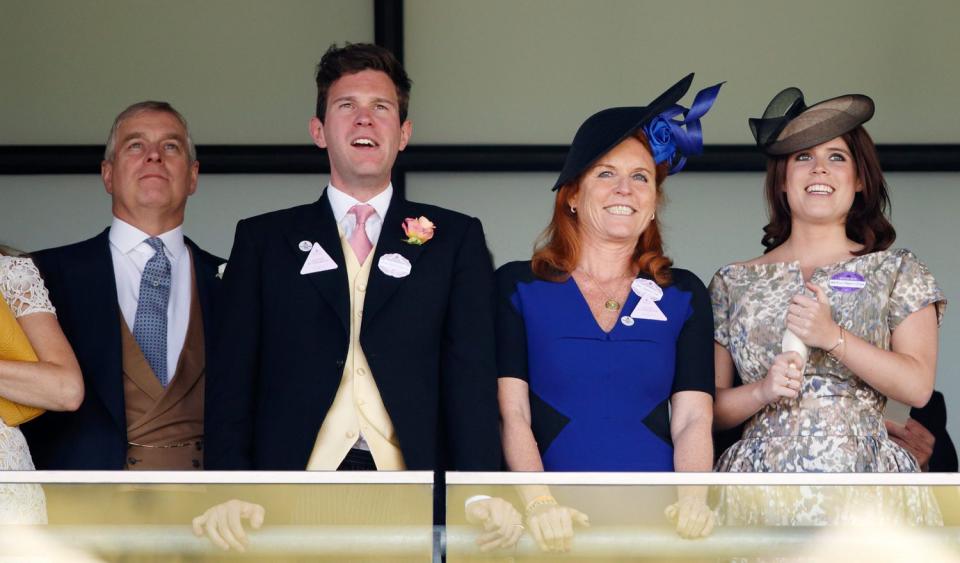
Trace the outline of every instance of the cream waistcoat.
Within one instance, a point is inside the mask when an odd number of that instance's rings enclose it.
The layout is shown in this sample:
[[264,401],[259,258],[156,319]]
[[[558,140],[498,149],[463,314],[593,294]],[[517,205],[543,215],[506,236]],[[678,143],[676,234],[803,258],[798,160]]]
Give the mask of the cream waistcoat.
[[333,402],[321,426],[307,466],[307,470],[336,470],[348,452],[362,434],[371,452],[378,470],[404,470],[405,466],[394,427],[387,412],[359,341],[360,330],[367,284],[375,254],[375,247],[369,254],[364,264],[359,264],[349,243],[341,231],[340,239],[347,270],[350,300],[350,335],[348,352],[340,384]]

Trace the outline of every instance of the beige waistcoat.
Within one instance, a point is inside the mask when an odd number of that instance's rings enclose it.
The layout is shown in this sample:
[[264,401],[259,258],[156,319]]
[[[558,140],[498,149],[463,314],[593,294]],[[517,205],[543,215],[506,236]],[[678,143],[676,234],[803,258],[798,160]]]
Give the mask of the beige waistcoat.
[[371,250],[363,265],[359,264],[351,247],[341,231],[340,237],[347,270],[350,300],[350,335],[348,352],[340,384],[334,400],[321,426],[307,466],[307,470],[336,470],[361,433],[369,447],[378,470],[404,470],[405,466],[393,425],[387,412],[359,341],[365,294],[375,252]]

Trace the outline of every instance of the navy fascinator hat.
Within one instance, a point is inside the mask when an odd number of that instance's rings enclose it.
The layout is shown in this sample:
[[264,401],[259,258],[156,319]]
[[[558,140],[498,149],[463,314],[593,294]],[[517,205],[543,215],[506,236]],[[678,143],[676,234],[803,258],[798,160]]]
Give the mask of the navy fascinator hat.
[[689,109],[677,104],[690,87],[695,74],[691,73],[665,91],[646,106],[608,108],[594,114],[584,121],[575,134],[560,175],[553,187],[554,191],[575,179],[591,166],[601,157],[639,129],[643,129],[650,143],[656,165],[668,160],[671,164],[669,175],[678,172],[685,166],[687,156],[702,153],[702,133],[699,120],[711,107],[723,82],[699,91]]

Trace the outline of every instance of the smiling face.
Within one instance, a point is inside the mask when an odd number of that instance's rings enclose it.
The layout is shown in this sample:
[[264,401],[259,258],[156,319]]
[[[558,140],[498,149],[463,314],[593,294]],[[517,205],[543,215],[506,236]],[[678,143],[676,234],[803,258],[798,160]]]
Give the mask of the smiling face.
[[569,202],[576,210],[579,235],[584,239],[635,245],[640,235],[653,219],[658,201],[658,192],[656,184],[656,166],[651,154],[637,138],[629,137],[600,158],[580,179],[579,188]]
[[112,159],[103,161],[101,173],[106,191],[112,195],[114,216],[142,230],[147,230],[148,224],[169,230],[182,223],[187,198],[196,191],[199,163],[190,159],[187,143],[187,131],[181,122],[172,114],[160,111],[142,111],[122,120],[116,131],[116,143]]
[[784,189],[794,221],[801,221],[820,224],[843,224],[854,200],[856,193],[862,190],[862,183],[857,176],[857,168],[851,150],[841,136],[819,145],[791,154],[787,159]]
[[324,123],[315,117],[310,120],[310,131],[316,145],[328,149],[331,171],[331,181],[336,187],[354,195],[374,196],[388,185],[392,168],[398,153],[406,147],[412,128],[410,121],[400,122],[397,88],[386,73],[374,70],[364,70],[359,72],[342,76],[333,83],[328,91]]

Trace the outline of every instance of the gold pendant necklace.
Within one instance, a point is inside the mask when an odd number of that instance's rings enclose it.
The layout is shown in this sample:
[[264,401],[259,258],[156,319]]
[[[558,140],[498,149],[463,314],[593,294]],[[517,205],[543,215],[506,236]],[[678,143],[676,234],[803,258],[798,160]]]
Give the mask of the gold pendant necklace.
[[[619,312],[622,306],[622,304],[616,299],[611,296],[606,290],[603,285],[598,282],[589,272],[581,268],[577,268],[577,270],[583,273],[591,283],[593,283],[605,298],[604,307],[606,310],[614,312]],[[615,280],[619,280],[631,277],[632,276],[620,276]]]

